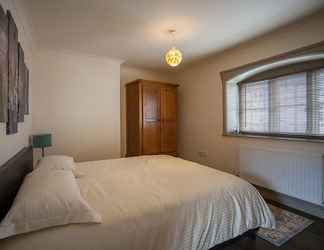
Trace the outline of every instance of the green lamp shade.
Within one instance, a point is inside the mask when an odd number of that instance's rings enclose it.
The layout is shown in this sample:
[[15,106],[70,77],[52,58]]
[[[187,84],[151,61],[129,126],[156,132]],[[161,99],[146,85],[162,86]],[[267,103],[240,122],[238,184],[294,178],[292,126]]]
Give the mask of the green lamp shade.
[[33,148],[44,148],[52,146],[51,134],[41,134],[37,135],[33,135],[32,140],[32,144]]

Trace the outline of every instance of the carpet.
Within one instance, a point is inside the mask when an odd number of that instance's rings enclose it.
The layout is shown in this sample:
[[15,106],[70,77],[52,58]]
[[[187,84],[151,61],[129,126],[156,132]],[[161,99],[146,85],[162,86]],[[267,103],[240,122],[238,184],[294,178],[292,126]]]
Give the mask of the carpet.
[[288,211],[271,205],[269,206],[276,220],[276,229],[268,229],[260,228],[257,233],[257,236],[271,243],[276,246],[280,246],[292,238],[296,235],[301,232],[313,223],[313,221],[304,217]]

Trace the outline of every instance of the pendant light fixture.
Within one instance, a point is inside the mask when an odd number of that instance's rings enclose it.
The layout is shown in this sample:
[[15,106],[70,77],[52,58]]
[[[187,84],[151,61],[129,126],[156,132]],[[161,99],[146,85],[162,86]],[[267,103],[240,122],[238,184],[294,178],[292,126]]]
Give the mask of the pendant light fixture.
[[[172,67],[176,67],[177,66],[181,63],[182,59],[182,54],[180,50],[178,50],[174,45],[165,55],[165,60],[168,65]],[[173,29],[168,31],[170,33],[172,40],[173,45],[174,43],[174,35],[176,31],[176,30]]]

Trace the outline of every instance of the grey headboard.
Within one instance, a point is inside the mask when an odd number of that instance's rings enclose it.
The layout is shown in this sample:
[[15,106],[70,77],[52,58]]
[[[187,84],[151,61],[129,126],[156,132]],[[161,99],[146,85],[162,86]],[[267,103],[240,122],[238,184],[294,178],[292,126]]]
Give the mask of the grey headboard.
[[6,214],[9,210],[23,181],[24,177],[33,170],[33,152],[31,147],[27,147],[23,149],[2,166],[0,166],[0,222],[4,218]]

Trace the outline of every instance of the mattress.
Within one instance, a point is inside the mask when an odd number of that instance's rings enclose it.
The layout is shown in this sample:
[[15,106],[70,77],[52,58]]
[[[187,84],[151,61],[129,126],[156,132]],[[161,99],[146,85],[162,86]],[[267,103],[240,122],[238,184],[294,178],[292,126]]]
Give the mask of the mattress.
[[85,174],[78,181],[82,196],[102,215],[103,224],[78,224],[52,228],[14,237],[0,241],[0,250],[15,250],[19,249],[30,250],[163,250],[206,250],[218,244],[242,234],[247,231],[258,227],[271,228],[275,226],[274,218],[269,208],[257,190],[247,182],[233,175],[174,157],[162,155],[158,156],[146,156],[100,161],[77,163],[77,170]]

